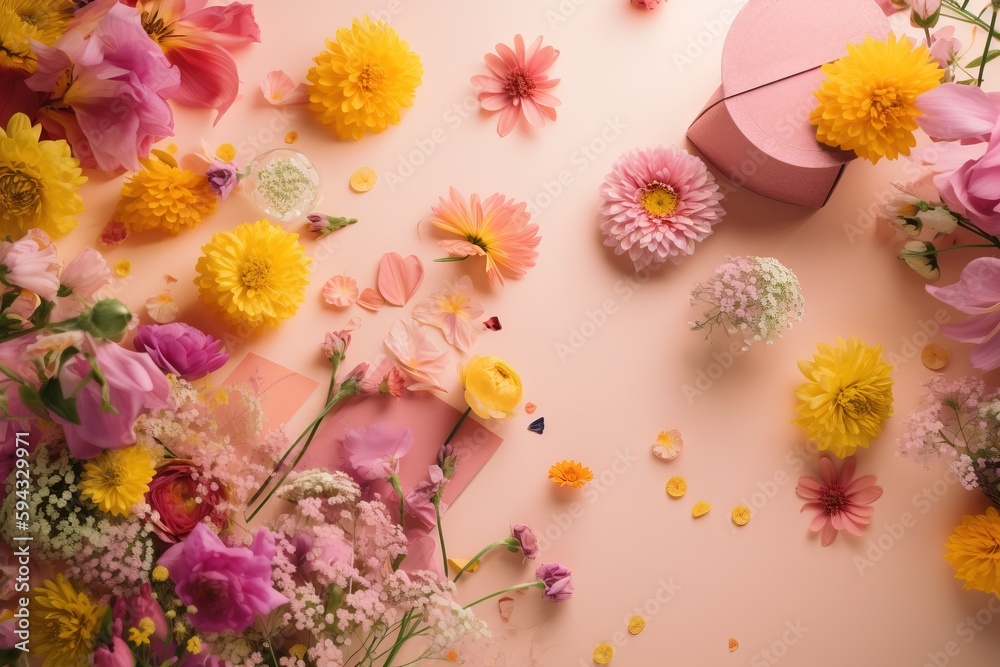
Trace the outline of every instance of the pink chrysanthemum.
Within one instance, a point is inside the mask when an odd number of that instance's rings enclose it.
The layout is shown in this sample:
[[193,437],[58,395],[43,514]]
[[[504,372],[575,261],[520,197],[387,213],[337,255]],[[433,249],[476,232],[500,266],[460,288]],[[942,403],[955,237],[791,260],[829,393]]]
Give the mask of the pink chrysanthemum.
[[712,226],[721,221],[725,213],[720,203],[723,196],[715,180],[701,160],[681,149],[658,147],[634,150],[623,155],[616,161],[600,189],[604,201],[599,218],[600,228],[607,237],[605,245],[615,248],[615,254],[628,254],[637,270],[669,260],[675,263],[694,252],[695,244],[712,233]]
[[874,474],[853,478],[857,463],[853,458],[846,459],[839,473],[830,457],[820,457],[821,477],[801,476],[795,489],[799,496],[807,500],[801,511],[812,510],[817,512],[810,525],[810,530],[821,533],[821,542],[824,547],[831,545],[842,529],[856,536],[861,536],[871,520],[874,510],[870,505],[882,495],[883,489],[874,483],[878,480]]
[[487,53],[484,58],[492,73],[472,77],[471,81],[478,91],[478,98],[483,108],[489,111],[501,111],[497,129],[500,136],[505,136],[513,130],[519,118],[523,116],[533,127],[542,128],[547,120],[556,121],[555,107],[561,102],[547,91],[558,85],[559,79],[550,79],[546,73],[558,57],[559,51],[550,46],[541,47],[542,37],[538,37],[526,50],[522,35],[515,35],[513,50],[505,44],[496,44],[497,54]]

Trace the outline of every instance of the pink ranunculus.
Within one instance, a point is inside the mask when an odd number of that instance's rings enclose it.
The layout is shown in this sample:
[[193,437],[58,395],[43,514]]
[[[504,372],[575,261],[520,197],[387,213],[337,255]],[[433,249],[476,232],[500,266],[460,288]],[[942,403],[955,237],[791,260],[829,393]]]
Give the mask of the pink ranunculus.
[[1000,259],[992,257],[980,257],[973,260],[963,269],[959,282],[943,287],[929,285],[925,288],[935,298],[970,316],[957,324],[942,325],[941,331],[955,340],[976,344],[970,355],[970,361],[974,367],[987,371],[1000,367],[1000,336],[996,335],[1000,327]]
[[207,518],[221,530],[227,525],[227,515],[218,508],[229,498],[225,488],[206,476],[193,462],[185,459],[170,459],[159,466],[146,494],[146,501],[159,517],[151,521],[155,532],[164,542],[175,543],[184,539]]
[[344,448],[348,454],[350,464],[361,479],[367,481],[386,480],[392,475],[397,474],[399,469],[399,460],[413,448],[413,433],[408,429],[396,429],[383,424],[375,424],[366,428],[348,428],[344,430]]
[[167,407],[170,386],[163,374],[146,354],[129,351],[113,343],[94,343],[96,361],[108,384],[111,405],[116,411],[102,411],[101,385],[95,380],[86,379],[91,371],[90,364],[79,355],[63,367],[59,375],[64,395],[76,394],[76,407],[80,420],[78,425],[53,413],[52,419],[62,426],[71,452],[78,459],[90,459],[106,449],[120,449],[136,443],[133,427],[138,415],[145,410]]
[[47,132],[54,138],[67,140],[84,167],[112,171],[126,168],[136,170],[140,167],[139,158],[147,156],[154,143],[160,138],[173,135],[173,115],[167,100],[178,90],[180,75],[145,32],[138,9],[114,3],[102,18],[93,24],[92,33],[79,28],[70,30],[51,46],[34,43],[39,68],[26,82],[33,90],[54,95],[59,101],[45,103],[39,113],[39,120]]
[[192,626],[202,632],[242,632],[250,626],[257,616],[267,614],[289,601],[272,587],[272,561],[276,553],[275,541],[271,532],[264,528],[260,528],[249,547],[227,547],[218,536],[203,524],[199,524],[185,541],[174,545],[161,556],[158,564],[167,568],[179,599],[186,605],[193,605],[198,611],[189,616]]
[[42,298],[50,301],[55,299],[59,288],[60,263],[54,246],[46,234],[38,230],[31,230],[27,235],[14,242],[0,241],[0,268],[7,283],[32,292]]
[[544,584],[543,597],[554,603],[560,604],[570,600],[574,592],[570,570],[557,563],[541,564],[536,571],[536,578]]

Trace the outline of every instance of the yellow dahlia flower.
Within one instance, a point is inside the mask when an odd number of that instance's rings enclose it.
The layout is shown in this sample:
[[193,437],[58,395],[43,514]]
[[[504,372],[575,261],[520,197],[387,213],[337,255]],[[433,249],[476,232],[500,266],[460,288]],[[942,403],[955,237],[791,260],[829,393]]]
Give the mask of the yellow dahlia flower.
[[155,472],[152,457],[148,450],[140,446],[132,446],[117,450],[106,450],[96,457],[87,461],[84,465],[79,487],[83,498],[87,498],[94,502],[101,511],[118,516],[128,515],[135,504],[143,501]]
[[332,127],[341,139],[359,139],[367,133],[379,133],[400,121],[400,109],[412,106],[416,88],[421,84],[423,72],[421,60],[389,25],[383,21],[373,22],[366,15],[362,20],[355,19],[351,28],[338,28],[335,40],[327,39],[326,49],[314,58],[316,64],[308,73],[310,108],[317,113],[322,123]]
[[848,55],[821,67],[826,79],[814,94],[820,103],[811,113],[810,122],[817,127],[817,140],[826,145],[852,151],[875,164],[883,157],[894,160],[900,155],[908,155],[916,142],[913,132],[918,126],[915,118],[920,115],[915,103],[919,96],[940,84],[943,74],[927,47],[913,44],[909,38],[899,38],[891,33],[886,41],[878,41],[869,37],[861,44],[848,45]]
[[33,228],[40,228],[53,237],[64,235],[76,227],[76,216],[84,211],[84,204],[76,189],[87,180],[82,174],[78,160],[73,157],[66,141],[40,140],[41,125],[33,125],[26,115],[19,113],[12,115],[6,130],[0,126],[0,237],[8,235],[18,239]]
[[114,219],[124,224],[132,231],[159,229],[175,235],[185,228],[195,227],[216,210],[217,198],[209,186],[207,176],[177,166],[161,159],[148,158],[140,160],[143,168],[124,183],[121,190],[121,197],[115,211]]
[[266,325],[275,326],[293,315],[304,300],[311,260],[304,253],[304,248],[298,241],[298,234],[288,232],[264,219],[253,223],[244,223],[231,232],[216,233],[209,243],[202,247],[203,256],[199,258],[196,267],[198,274],[195,280],[203,302],[219,311],[227,322],[234,325],[247,325],[254,330]]
[[41,585],[34,588],[31,594],[29,609],[31,617],[31,649],[44,659],[41,667],[85,667],[88,663],[88,658],[95,645],[101,620],[106,609],[96,605],[83,593],[78,593],[62,574],[57,573],[53,579],[44,581]]
[[27,73],[33,73],[37,67],[37,60],[31,46],[32,40],[51,46],[65,31],[75,9],[73,0],[0,0],[0,67],[19,69]]
[[1000,514],[994,507],[989,507],[985,514],[972,516],[966,515],[946,544],[948,551],[945,557],[954,567],[956,571],[955,577],[964,580],[964,589],[973,589],[1000,596]]
[[513,415],[522,397],[522,385],[520,376],[512,367],[498,357],[489,357],[473,356],[460,371],[461,384],[465,390],[465,400],[475,414],[485,419],[494,418],[505,418]]
[[892,366],[882,360],[882,346],[869,347],[854,336],[846,341],[838,338],[836,345],[820,344],[812,361],[799,361],[799,369],[808,380],[796,390],[798,418],[794,422],[803,428],[810,440],[816,442],[820,450],[828,450],[840,458],[852,455],[858,447],[866,447],[880,432],[884,421],[892,415]]

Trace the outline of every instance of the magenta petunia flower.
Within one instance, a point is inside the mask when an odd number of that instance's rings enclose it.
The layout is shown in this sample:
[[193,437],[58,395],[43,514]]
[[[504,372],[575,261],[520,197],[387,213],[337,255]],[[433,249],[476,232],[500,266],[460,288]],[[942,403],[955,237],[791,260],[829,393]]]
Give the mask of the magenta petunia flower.
[[972,260],[962,271],[959,282],[943,287],[927,285],[926,290],[937,299],[970,316],[958,324],[942,325],[941,331],[955,340],[976,344],[970,355],[970,361],[974,367],[987,371],[1000,367],[1000,336],[996,336],[1000,328],[1000,259],[992,257],[982,257]]
[[204,524],[198,524],[186,540],[171,547],[161,557],[157,564],[167,568],[179,599],[186,605],[193,605],[198,611],[189,616],[192,626],[203,632],[241,632],[249,627],[258,615],[266,615],[289,600],[272,588],[272,561],[276,553],[274,537],[266,528],[259,529],[250,547],[227,547],[218,536]]
[[501,111],[498,123],[498,134],[504,137],[513,130],[519,118],[524,117],[533,127],[542,128],[546,120],[555,121],[556,117],[555,107],[561,102],[548,92],[557,85],[560,79],[550,79],[546,73],[558,57],[559,51],[550,46],[541,47],[543,37],[539,37],[526,49],[522,35],[515,35],[513,50],[505,44],[496,44],[496,54],[489,53],[483,58],[491,71],[489,75],[479,75],[472,77],[471,81],[478,91],[478,98],[483,108],[488,111]]
[[398,472],[399,460],[413,448],[413,435],[409,429],[397,429],[381,424],[375,424],[366,428],[348,428],[344,430],[344,447],[349,457],[349,462],[362,480],[370,481],[385,480]]
[[679,148],[658,146],[653,148],[633,150],[623,155],[615,162],[599,191],[604,200],[599,217],[600,228],[607,238],[604,244],[615,249],[615,254],[628,254],[637,271],[669,260],[675,263],[694,252],[696,244],[711,234],[713,226],[721,221],[725,213],[720,203],[723,197],[714,178],[700,159]]
[[810,525],[810,530],[821,533],[821,542],[824,547],[831,545],[842,529],[856,536],[861,536],[868,525],[874,512],[870,504],[882,496],[883,489],[875,484],[877,476],[869,475],[854,478],[857,462],[852,458],[846,459],[839,473],[831,458],[825,456],[820,458],[820,476],[801,476],[795,489],[799,496],[807,500],[801,511],[811,510],[817,512]]
[[574,590],[572,583],[570,570],[557,563],[541,564],[536,571],[536,577],[544,584],[543,597],[552,602],[558,604],[566,602],[573,596]]

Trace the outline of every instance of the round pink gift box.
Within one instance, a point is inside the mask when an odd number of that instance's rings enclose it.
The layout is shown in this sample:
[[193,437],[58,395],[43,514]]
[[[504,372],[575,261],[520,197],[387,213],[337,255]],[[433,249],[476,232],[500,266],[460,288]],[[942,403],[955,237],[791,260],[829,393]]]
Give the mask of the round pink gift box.
[[887,18],[874,0],[750,0],[735,20],[725,41],[722,60],[722,84],[690,127],[687,136],[704,156],[738,185],[778,201],[814,208],[825,205],[847,163],[855,157],[854,153],[827,147],[815,140],[815,129],[809,122],[809,113],[818,105],[813,93],[823,81],[821,66],[846,55],[848,43],[860,43],[868,36],[884,40],[890,30]]

